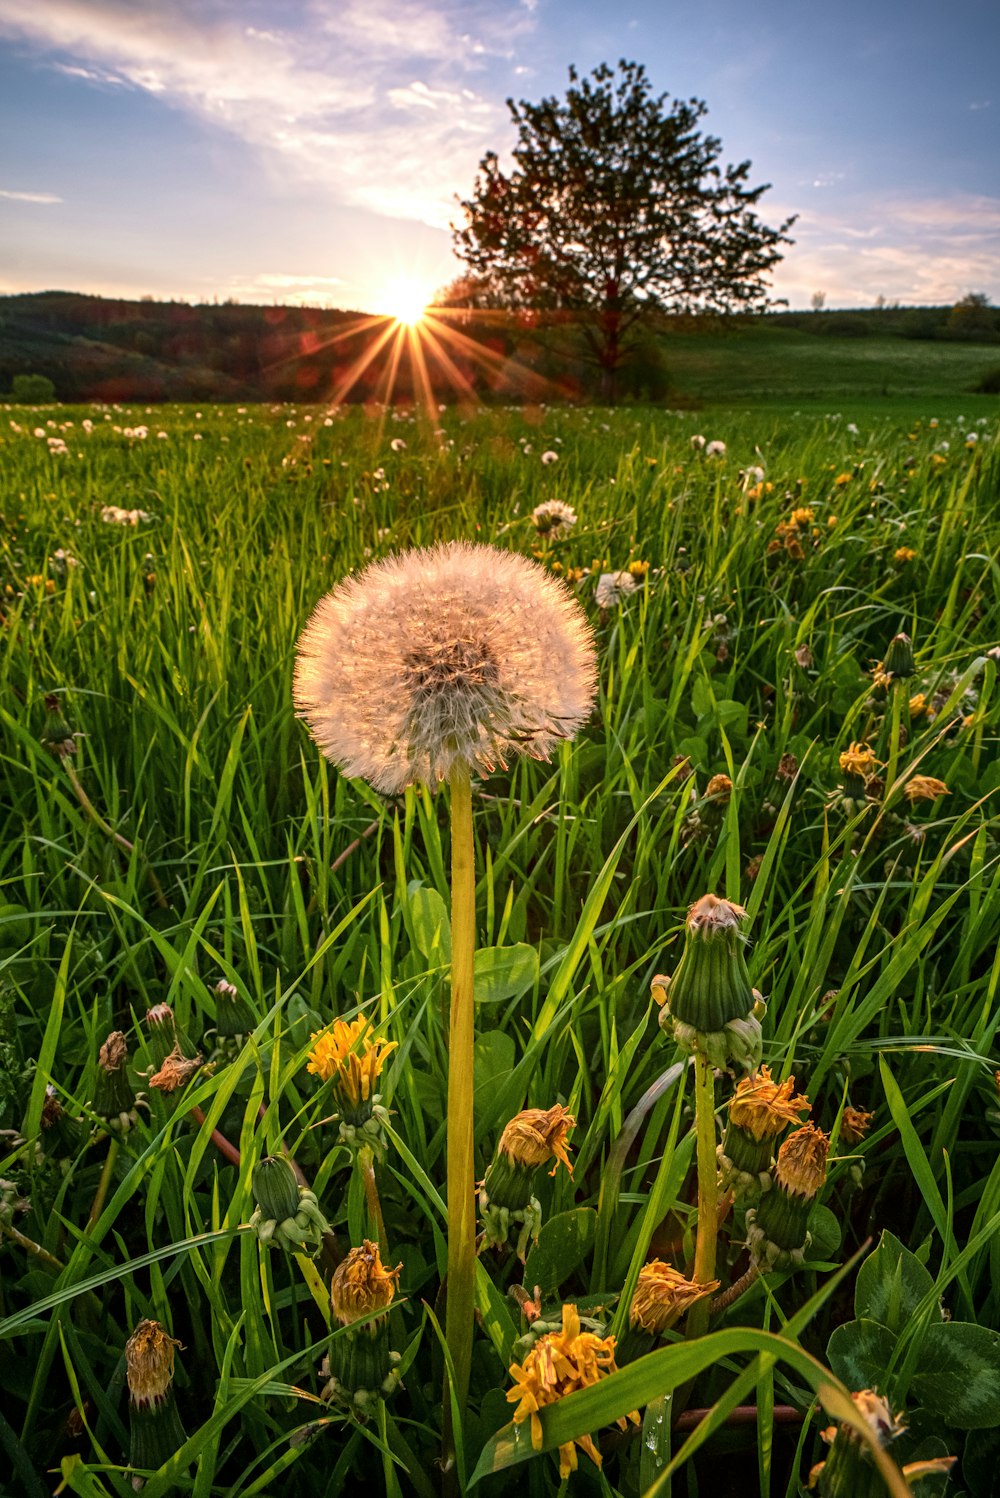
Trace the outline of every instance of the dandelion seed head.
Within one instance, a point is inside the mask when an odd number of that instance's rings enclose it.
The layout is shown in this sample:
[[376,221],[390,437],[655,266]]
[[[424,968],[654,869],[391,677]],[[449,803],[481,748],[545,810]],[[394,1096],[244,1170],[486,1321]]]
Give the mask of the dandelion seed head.
[[489,773],[516,751],[546,760],[560,740],[571,737],[587,718],[596,688],[595,654],[590,630],[581,609],[563,584],[523,557],[486,546],[456,542],[380,560],[340,584],[320,602],[299,641],[294,684],[295,703],[323,752],[348,776],[363,778],[384,794],[396,794],[415,781],[433,784],[463,766]]

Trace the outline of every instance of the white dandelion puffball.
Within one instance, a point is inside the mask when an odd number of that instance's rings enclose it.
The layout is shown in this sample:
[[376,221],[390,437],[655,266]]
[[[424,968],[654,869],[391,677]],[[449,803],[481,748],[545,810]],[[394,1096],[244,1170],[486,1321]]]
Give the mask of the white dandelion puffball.
[[298,642],[294,684],[295,703],[324,754],[348,776],[363,778],[383,794],[396,794],[415,781],[434,784],[464,765],[489,772],[517,751],[544,760],[560,740],[571,737],[589,716],[598,678],[591,630],[579,605],[561,582],[521,555],[459,541],[380,560],[342,582],[319,603]]
[[726,443],[720,440],[709,441],[704,450],[706,456],[724,456],[726,452]]
[[561,500],[548,500],[533,508],[531,519],[538,533],[554,539],[569,533],[576,524],[578,517],[573,508]]
[[595,599],[599,608],[607,610],[617,605],[626,597],[636,592],[637,584],[635,577],[628,570],[611,573],[604,573],[600,575],[595,587]]
[[547,466],[552,464],[558,462],[559,456],[555,451],[549,450],[541,453],[541,460],[542,464]]

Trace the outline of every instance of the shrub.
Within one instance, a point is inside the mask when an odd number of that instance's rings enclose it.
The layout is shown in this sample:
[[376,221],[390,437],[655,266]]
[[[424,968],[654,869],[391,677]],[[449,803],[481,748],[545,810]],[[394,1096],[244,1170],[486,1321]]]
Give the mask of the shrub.
[[11,399],[17,403],[30,404],[42,404],[51,403],[55,398],[55,386],[50,378],[38,374],[18,374],[12,378]]

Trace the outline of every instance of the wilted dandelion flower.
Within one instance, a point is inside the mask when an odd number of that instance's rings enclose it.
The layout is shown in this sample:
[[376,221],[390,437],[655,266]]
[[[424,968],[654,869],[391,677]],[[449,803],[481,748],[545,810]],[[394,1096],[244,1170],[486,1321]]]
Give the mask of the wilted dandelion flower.
[[945,783],[939,779],[928,776],[916,775],[911,778],[904,787],[905,794],[912,805],[919,801],[935,801],[938,797],[949,794],[949,789]]
[[560,500],[550,500],[537,505],[532,512],[531,519],[538,533],[550,539],[556,539],[568,533],[576,525],[578,518],[572,507]]
[[388,1118],[375,1088],[387,1057],[397,1046],[396,1042],[370,1037],[371,1020],[364,1016],[350,1022],[338,1018],[328,1031],[314,1034],[311,1038],[314,1042],[308,1058],[307,1070],[332,1086],[337,1099],[341,1124],[340,1133],[345,1143],[369,1143],[381,1152],[383,1145],[381,1124]]
[[360,776],[385,794],[397,794],[414,781],[437,783],[462,766],[490,772],[516,751],[545,760],[559,741],[572,736],[587,718],[596,686],[595,649],[582,611],[560,582],[520,555],[458,541],[379,561],[344,581],[320,602],[299,641],[294,686],[296,704],[324,753],[349,776]]
[[671,1266],[655,1258],[645,1264],[640,1271],[629,1309],[630,1325],[639,1327],[656,1337],[667,1329],[698,1300],[720,1288],[718,1280],[703,1283],[690,1280]]

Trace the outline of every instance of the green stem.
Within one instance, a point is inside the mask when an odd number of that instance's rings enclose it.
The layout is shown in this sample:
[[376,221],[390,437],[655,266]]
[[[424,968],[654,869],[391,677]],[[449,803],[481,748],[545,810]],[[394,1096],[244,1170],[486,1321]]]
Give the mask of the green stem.
[[[698,1283],[706,1283],[714,1278],[717,1252],[718,1218],[718,1169],[716,1153],[715,1096],[714,1071],[707,1057],[698,1051],[695,1057],[695,1093],[698,1190],[698,1210],[694,1278]],[[691,1338],[703,1335],[707,1328],[710,1308],[708,1297],[704,1297],[690,1309],[687,1320],[687,1336]]]
[[[99,830],[130,857],[135,853],[134,844],[113,828],[99,813],[87,794],[74,768],[67,758],[63,763],[77,799],[85,813]],[[146,867],[147,879],[152,889],[158,906],[164,909],[170,909],[157,875],[147,860]]]
[[908,691],[907,682],[892,681],[889,688],[891,696],[891,724],[888,751],[888,760],[885,781],[886,787],[885,798],[887,799],[896,778],[900,747],[900,738],[902,703]]
[[[474,1029],[475,882],[471,782],[468,766],[457,767],[451,775],[452,898],[451,921],[452,956],[447,1121],[448,1266],[445,1335],[455,1371],[455,1392],[460,1419],[464,1417],[471,1367],[475,1291],[476,1241],[473,1097]],[[443,1402],[444,1424],[444,1471],[454,1466],[455,1448],[447,1376]]]
[[369,1214],[375,1229],[381,1258],[387,1265],[389,1257],[388,1242],[376,1179],[374,1165],[374,1153],[371,1146],[365,1145],[358,1151],[357,1162],[361,1175]]
[[119,1141],[117,1136],[111,1135],[107,1154],[86,1226],[86,1232],[89,1234],[99,1218],[105,1202],[112,1177],[113,1170],[119,1147]]

